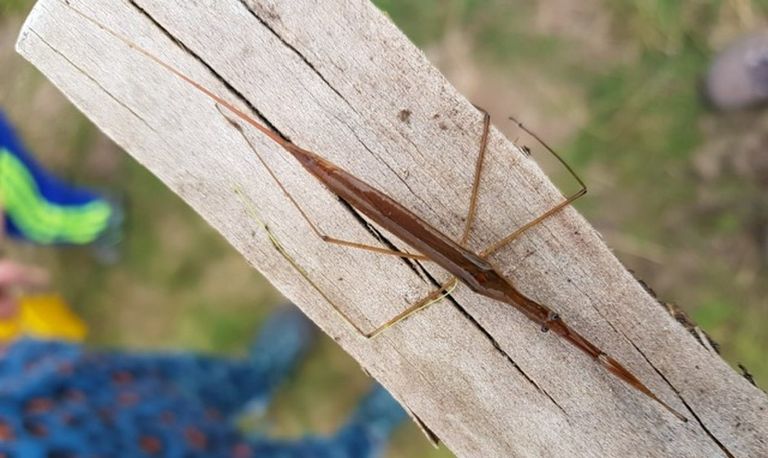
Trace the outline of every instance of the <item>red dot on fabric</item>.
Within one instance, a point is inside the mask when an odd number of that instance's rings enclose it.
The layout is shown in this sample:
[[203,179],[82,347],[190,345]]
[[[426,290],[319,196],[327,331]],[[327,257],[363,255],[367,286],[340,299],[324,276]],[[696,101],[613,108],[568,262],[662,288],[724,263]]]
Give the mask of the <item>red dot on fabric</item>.
[[119,402],[121,406],[131,406],[136,404],[141,400],[138,394],[131,392],[124,392],[119,394],[118,398],[118,402]]
[[194,427],[188,427],[185,431],[185,436],[188,442],[193,448],[200,449],[204,449],[207,447],[208,439],[206,435],[198,429]]
[[139,440],[139,444],[141,449],[146,453],[152,455],[158,454],[162,452],[162,442],[158,438],[151,436],[142,436]]
[[115,383],[120,384],[125,384],[130,383],[134,381],[134,375],[127,371],[118,371],[112,374],[112,379]]
[[24,426],[30,434],[35,437],[42,438],[47,437],[48,432],[44,425],[37,423],[28,423]]
[[171,425],[175,422],[176,418],[175,414],[173,412],[169,411],[165,411],[161,413],[160,418],[163,423],[167,425]]
[[25,409],[26,413],[32,415],[45,413],[50,411],[53,407],[53,401],[47,398],[33,398],[26,403]]
[[240,443],[236,445],[232,448],[231,458],[252,458],[251,448],[245,443]]
[[4,420],[0,419],[0,441],[12,441],[15,437],[13,430],[9,424]]

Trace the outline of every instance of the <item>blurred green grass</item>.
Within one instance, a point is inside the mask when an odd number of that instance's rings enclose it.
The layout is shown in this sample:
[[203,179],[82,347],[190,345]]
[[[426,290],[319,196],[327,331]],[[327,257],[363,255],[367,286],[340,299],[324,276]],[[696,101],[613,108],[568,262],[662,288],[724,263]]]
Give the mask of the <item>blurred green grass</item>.
[[[566,101],[548,100],[545,106],[507,107],[525,120],[527,111],[545,110],[547,125],[586,112],[579,126],[556,145],[583,173],[594,190],[579,205],[631,269],[654,286],[661,298],[679,303],[720,344],[726,361],[745,364],[764,387],[768,379],[768,362],[762,353],[768,345],[768,286],[764,280],[768,263],[757,254],[754,229],[761,212],[768,210],[765,187],[749,177],[726,169],[708,181],[696,174],[695,163],[710,146],[728,135],[743,136],[744,117],[731,122],[707,111],[699,99],[698,82],[717,43],[711,38],[733,36],[757,24],[768,12],[768,0],[708,0],[693,2],[666,0],[584,1],[578,10],[603,27],[583,31],[585,22],[556,19],[575,5],[564,0],[534,2],[493,0],[376,0],[377,4],[420,46],[428,50],[438,47],[457,29],[468,42],[473,56],[464,65],[493,70],[504,77],[511,90],[528,91],[516,78],[520,69],[547,77],[547,83],[578,92]],[[130,219],[121,262],[110,269],[97,265],[85,249],[68,249],[63,251],[19,249],[20,255],[51,267],[62,291],[92,325],[91,344],[147,349],[180,348],[229,354],[242,353],[256,328],[280,297],[234,251],[177,197],[126,155],[116,151],[30,67],[4,49],[0,53],[0,102],[20,125],[27,139],[44,161],[70,180],[92,184],[124,194],[129,203]],[[277,435],[292,436],[311,431],[331,431],[354,405],[354,395],[362,393],[369,382],[357,365],[327,338],[318,345],[294,379],[283,390],[270,415]],[[450,457],[449,451],[431,449],[412,426],[399,434],[389,456]],[[9,43],[31,1],[25,0],[4,1],[0,6],[0,31]],[[88,163],[107,157],[118,158],[108,173]]]
[[29,7],[30,1],[28,0],[3,0],[0,4],[0,15],[4,16],[9,15],[21,13],[27,11]]

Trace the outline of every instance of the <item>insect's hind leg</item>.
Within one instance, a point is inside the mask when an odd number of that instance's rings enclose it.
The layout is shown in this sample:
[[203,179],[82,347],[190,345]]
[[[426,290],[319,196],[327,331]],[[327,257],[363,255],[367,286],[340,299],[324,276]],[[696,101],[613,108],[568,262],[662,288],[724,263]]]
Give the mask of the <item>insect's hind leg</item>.
[[562,164],[571,176],[576,180],[579,185],[579,189],[574,193],[566,197],[562,201],[533,220],[525,224],[508,235],[486,247],[480,251],[479,255],[485,257],[492,254],[516,239],[528,230],[534,227],[546,219],[568,206],[587,193],[587,188],[584,182],[567,162],[557,153],[540,137],[535,133],[530,130],[514,117],[508,118],[515,123],[524,131],[532,137],[539,143]]
[[458,284],[458,278],[452,277],[438,288],[386,322],[380,325],[373,330],[364,334],[366,338],[374,338],[394,325],[423,310],[433,304],[440,301],[452,293],[452,292]]
[[224,117],[240,134],[261,163],[281,190],[311,228],[312,232],[325,242],[351,248],[359,249],[379,254],[418,260],[428,260],[427,256],[407,252],[388,249],[358,242],[341,239],[330,236],[321,231],[282,183],[267,162],[254,146],[250,140],[245,134],[241,125],[224,113],[217,104],[217,109]]

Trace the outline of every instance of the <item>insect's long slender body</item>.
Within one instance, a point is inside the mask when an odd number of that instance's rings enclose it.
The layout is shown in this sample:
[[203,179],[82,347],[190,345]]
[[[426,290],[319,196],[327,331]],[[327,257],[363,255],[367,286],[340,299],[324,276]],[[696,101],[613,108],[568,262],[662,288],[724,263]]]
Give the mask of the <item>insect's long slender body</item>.
[[688,421],[685,417],[662,401],[628,370],[598,347],[566,325],[560,317],[549,308],[525,296],[516,288],[486,260],[461,246],[393,199],[327,160],[310,151],[301,148],[293,144],[283,145],[301,164],[308,171],[337,195],[378,224],[398,237],[437,264],[458,278],[473,291],[481,295],[513,306],[545,330],[551,330],[564,339],[596,360],[606,369],[631,386],[658,402],[683,421]]
[[343,199],[359,211],[452,274],[476,293],[512,306],[546,330],[552,331],[597,361],[606,369],[623,381],[659,403],[683,421],[688,421],[685,417],[662,401],[633,374],[595,345],[566,325],[560,317],[549,308],[525,296],[516,288],[483,257],[463,247],[396,201],[338,166],[316,154],[300,147],[283,138],[210,90],[190,78],[180,71],[121,35],[75,9],[82,16],[177,76],[280,145],[296,159],[304,168],[321,182],[333,193]]

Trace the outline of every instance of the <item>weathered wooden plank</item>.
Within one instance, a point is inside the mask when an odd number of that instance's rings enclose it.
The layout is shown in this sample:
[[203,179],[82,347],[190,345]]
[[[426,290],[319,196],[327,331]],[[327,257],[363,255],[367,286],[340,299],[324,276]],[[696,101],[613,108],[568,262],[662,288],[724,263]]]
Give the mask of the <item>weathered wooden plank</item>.
[[[247,142],[226,121],[213,102],[75,11],[79,11],[130,39],[233,102],[256,113],[297,144],[320,153],[391,195],[446,233],[459,235],[467,203],[482,117],[381,13],[366,0],[202,0],[134,0],[126,1],[39,0],[22,33],[17,47],[99,126],[197,210],[253,264],[425,422],[459,456],[719,456],[759,456],[768,454],[767,399],[670,317],[621,266],[597,234],[574,210],[568,210],[540,225],[493,258],[521,290],[557,310],[569,324],[623,362],[666,401],[692,419],[685,424],[610,376],[584,355],[536,327],[507,306],[475,296],[465,288],[374,340],[365,340],[334,312],[331,301],[369,329],[427,293],[445,274],[427,262],[415,268],[400,260],[328,245],[316,238],[259,162]],[[484,246],[557,203],[559,195],[534,162],[493,130],[472,248]],[[258,133],[248,130],[246,135],[326,233],[369,243],[380,243],[362,223],[281,150]]]

